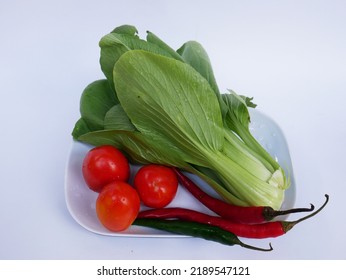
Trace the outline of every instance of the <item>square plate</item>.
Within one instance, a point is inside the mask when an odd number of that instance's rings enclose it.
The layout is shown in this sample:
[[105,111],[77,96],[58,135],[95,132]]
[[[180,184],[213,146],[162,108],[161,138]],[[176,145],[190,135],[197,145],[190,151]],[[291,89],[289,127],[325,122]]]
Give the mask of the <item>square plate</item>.
[[[98,194],[90,190],[84,181],[82,174],[82,163],[85,156],[92,146],[79,142],[74,141],[69,152],[65,176],[65,198],[68,209],[73,218],[83,227],[92,232],[99,234],[111,236],[146,237],[185,237],[182,235],[178,235],[167,232],[139,226],[132,226],[126,230],[121,232],[112,232],[106,229],[99,221],[96,214],[95,204]],[[250,128],[251,132],[259,142],[280,164],[285,171],[290,180],[291,185],[285,192],[285,198],[281,209],[293,208],[295,199],[295,184],[291,160],[286,140],[279,126],[270,118],[257,110],[250,109],[251,121]],[[169,205],[169,207],[183,207],[210,214],[213,213],[199,202],[180,185],[175,198]],[[217,196],[213,189],[195,175],[185,173],[205,191],[212,195]],[[130,183],[139,167],[132,165]],[[147,209],[143,205],[140,210]]]

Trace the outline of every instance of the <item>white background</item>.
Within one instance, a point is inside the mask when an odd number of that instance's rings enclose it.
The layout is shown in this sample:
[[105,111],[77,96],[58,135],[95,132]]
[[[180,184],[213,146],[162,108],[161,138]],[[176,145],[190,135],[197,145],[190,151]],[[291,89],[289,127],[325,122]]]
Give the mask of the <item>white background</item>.
[[[0,121],[0,176],[0,259],[346,259],[345,189],[346,127],[345,99],[346,79],[346,1],[206,1],[202,0],[150,1],[89,1],[23,1],[0,1],[0,94],[1,98]],[[271,240],[275,251],[268,253],[249,251],[236,246],[229,247],[193,238],[153,239],[106,237],[89,232],[75,222],[66,208],[64,193],[64,178],[66,162],[72,140],[70,133],[79,115],[79,100],[81,92],[88,83],[103,77],[99,67],[98,39],[122,23],[135,25],[143,38],[146,30],[152,31],[173,47],[178,48],[188,40],[198,40],[209,54],[220,89],[230,88],[241,94],[252,96],[259,109],[274,119],[282,128],[290,148],[297,188],[296,205],[321,204],[325,193],[330,194],[330,203],[324,211],[316,217],[296,227],[285,236]],[[266,245],[268,240],[254,244]]]

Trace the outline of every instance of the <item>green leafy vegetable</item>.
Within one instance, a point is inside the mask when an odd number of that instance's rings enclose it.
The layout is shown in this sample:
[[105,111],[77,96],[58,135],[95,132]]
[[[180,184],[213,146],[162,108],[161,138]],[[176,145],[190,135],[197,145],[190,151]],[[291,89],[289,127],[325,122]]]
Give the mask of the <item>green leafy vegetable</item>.
[[73,133],[74,139],[96,145],[112,144],[123,150],[134,163],[156,163],[174,166],[196,174],[208,183],[227,201],[239,205],[264,205],[279,209],[282,203],[285,189],[289,186],[289,181],[280,166],[256,140],[249,131],[250,116],[247,107],[255,107],[251,98],[240,96],[231,91],[225,94],[220,94],[207,53],[199,43],[190,40],[176,51],[151,32],[147,32],[147,41],[138,38],[136,27],[126,25],[118,27],[101,39],[101,67],[107,79],[93,83],[83,92],[81,100],[81,119],[77,121]]

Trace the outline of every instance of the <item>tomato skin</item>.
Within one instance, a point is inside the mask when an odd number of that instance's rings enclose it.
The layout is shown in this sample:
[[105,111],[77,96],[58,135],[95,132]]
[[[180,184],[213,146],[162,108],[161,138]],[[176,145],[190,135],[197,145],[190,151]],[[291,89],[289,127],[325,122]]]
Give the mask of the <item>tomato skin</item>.
[[152,208],[161,208],[167,206],[174,198],[177,192],[178,186],[178,179],[176,175],[173,170],[168,167],[160,165],[150,164],[145,166],[141,167],[135,175],[134,180],[134,187],[136,188],[143,203],[145,205]]
[[138,194],[136,190],[126,182],[115,181],[106,185],[99,194],[96,203],[96,210],[97,216],[102,225],[111,231],[115,232],[122,231],[128,228],[133,222],[136,218],[140,209],[140,199]]
[[103,146],[99,146],[92,149],[88,152],[83,161],[82,171],[84,179],[86,183],[90,189],[96,192],[100,192],[105,185],[113,181],[128,181],[130,174],[130,166],[127,158],[123,155],[121,151],[114,147],[109,145],[105,145]]

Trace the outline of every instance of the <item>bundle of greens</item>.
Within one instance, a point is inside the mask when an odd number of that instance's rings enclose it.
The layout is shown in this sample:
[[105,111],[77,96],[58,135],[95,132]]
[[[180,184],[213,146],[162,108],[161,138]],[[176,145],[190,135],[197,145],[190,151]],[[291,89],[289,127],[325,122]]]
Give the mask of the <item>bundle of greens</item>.
[[76,123],[72,134],[75,140],[95,145],[114,145],[123,151],[133,163],[140,164],[154,163],[177,167],[186,171],[196,174],[210,185],[224,200],[237,205],[264,205],[279,209],[283,201],[284,192],[289,186],[289,181],[281,167],[256,140],[249,131],[250,117],[248,107],[255,107],[251,98],[238,95],[232,91],[220,94],[212,69],[208,55],[201,45],[194,41],[186,42],[176,51],[151,32],[147,33],[146,40],[139,39],[137,30],[134,26],[124,25],[117,28],[102,38],[99,43],[101,50],[100,65],[106,79],[96,81],[87,86],[81,96],[80,107],[81,117]]

